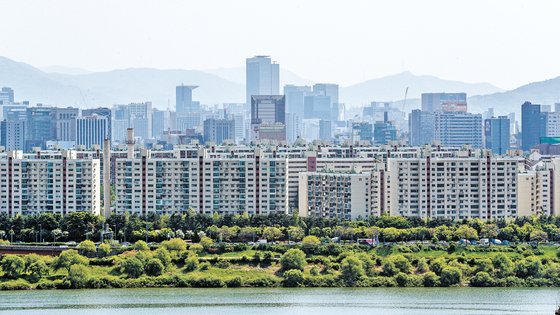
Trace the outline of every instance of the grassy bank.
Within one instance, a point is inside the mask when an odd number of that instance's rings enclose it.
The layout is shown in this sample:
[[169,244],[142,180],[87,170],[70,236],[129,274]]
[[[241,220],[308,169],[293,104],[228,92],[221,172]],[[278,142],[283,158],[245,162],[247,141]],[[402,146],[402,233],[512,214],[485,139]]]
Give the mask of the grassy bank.
[[303,243],[293,246],[264,244],[253,246],[241,244],[214,244],[207,238],[200,244],[188,245],[180,239],[173,239],[151,248],[141,240],[129,248],[112,248],[107,243],[97,247],[91,242],[82,242],[76,250],[67,250],[57,257],[30,255],[4,255],[0,260],[0,290],[39,289],[103,288],[165,287],[271,287],[282,286],[329,287],[352,286],[368,287],[387,286],[520,286],[560,286],[560,260],[555,246],[460,246],[453,244],[446,246],[434,244],[378,246],[374,247],[354,245],[318,244],[312,237]]

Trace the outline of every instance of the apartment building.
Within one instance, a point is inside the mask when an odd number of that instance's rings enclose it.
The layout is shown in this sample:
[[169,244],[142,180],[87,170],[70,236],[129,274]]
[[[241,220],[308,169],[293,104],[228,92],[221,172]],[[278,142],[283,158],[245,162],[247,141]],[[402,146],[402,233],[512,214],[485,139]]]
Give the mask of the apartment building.
[[0,156],[0,213],[5,213],[10,216],[35,214],[45,212],[63,215],[73,212],[91,212],[99,215],[101,206],[100,199],[100,159],[78,159],[75,151],[65,151],[53,158],[48,155],[42,157],[38,155],[25,155],[20,151],[11,151]]

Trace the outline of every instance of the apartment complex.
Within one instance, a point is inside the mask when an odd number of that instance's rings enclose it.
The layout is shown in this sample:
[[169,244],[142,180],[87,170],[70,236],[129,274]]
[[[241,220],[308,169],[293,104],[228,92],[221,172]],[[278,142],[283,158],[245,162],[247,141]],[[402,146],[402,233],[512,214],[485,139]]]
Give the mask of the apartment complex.
[[20,151],[12,151],[0,156],[0,213],[6,213],[10,216],[32,214],[45,212],[64,215],[71,212],[90,212],[100,214],[100,159],[78,159],[75,151],[65,151],[55,157],[36,155],[25,155]]

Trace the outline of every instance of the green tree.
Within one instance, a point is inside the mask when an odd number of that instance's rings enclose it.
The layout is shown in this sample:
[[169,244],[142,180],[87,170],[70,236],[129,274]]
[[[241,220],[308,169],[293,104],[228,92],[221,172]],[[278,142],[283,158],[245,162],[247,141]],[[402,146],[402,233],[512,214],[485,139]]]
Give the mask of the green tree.
[[150,249],[148,245],[145,241],[139,240],[134,244],[134,249],[138,251],[146,251]]
[[290,249],[284,253],[281,258],[280,261],[282,268],[285,271],[293,269],[302,270],[302,272],[307,263],[305,253],[299,249]]
[[541,230],[537,229],[534,230],[530,232],[530,240],[537,243],[537,245],[542,242],[546,242],[548,240],[548,236],[547,233]]
[[364,276],[365,272],[361,261],[357,257],[353,256],[349,256],[342,260],[340,267],[341,273],[341,280],[348,285],[351,286],[353,285]]
[[185,251],[186,249],[186,242],[183,240],[179,238],[172,238],[172,239],[162,242],[161,245],[169,251],[174,251],[178,252]]
[[25,263],[24,259],[16,255],[12,255],[8,254],[3,257],[1,265],[4,272],[5,277],[14,279],[20,277],[23,273],[25,269]]
[[398,254],[391,257],[390,258],[393,262],[396,268],[400,270],[401,272],[406,273],[410,273],[411,268],[412,266],[409,260],[405,257],[402,255]]
[[318,237],[313,235],[308,235],[310,236],[305,236],[302,241],[302,244],[306,246],[315,246],[320,244],[320,241]]
[[280,229],[276,227],[266,227],[263,229],[262,238],[266,239],[270,241],[275,241],[281,239],[284,235]]
[[304,279],[304,275],[302,271],[300,270],[295,269],[291,269],[291,270],[286,271],[283,276],[284,276],[283,285],[286,287],[298,287],[303,285]]
[[144,272],[144,268],[143,264],[138,258],[134,257],[132,257],[125,259],[122,263],[122,270],[131,278],[136,278],[140,277],[143,273]]
[[424,287],[434,287],[439,286],[440,282],[440,278],[433,272],[429,271],[422,276],[422,283]]
[[67,278],[69,281],[72,287],[77,289],[86,287],[89,277],[88,270],[86,266],[77,264],[78,265],[72,265],[69,270]]
[[110,245],[106,243],[103,243],[99,245],[98,252],[98,256],[101,257],[106,257],[110,255],[112,249]]
[[185,272],[189,272],[193,271],[197,269],[199,265],[199,261],[197,256],[195,255],[190,255],[185,259],[184,268]]
[[158,259],[163,265],[166,269],[170,265],[172,261],[171,256],[169,252],[166,248],[162,247],[161,247],[157,249],[154,254],[154,258]]
[[39,260],[35,262],[34,262],[28,267],[28,271],[29,271],[31,279],[35,282],[36,282],[41,278],[49,275],[49,268],[43,260]]
[[149,260],[148,261],[145,266],[145,271],[147,275],[152,276],[158,276],[162,274],[165,268],[161,261],[158,259],[153,258]]
[[495,282],[489,273],[482,271],[477,273],[476,274],[470,281],[470,285],[476,287],[491,287],[495,285]]
[[461,283],[462,275],[462,273],[460,269],[455,267],[445,267],[441,272],[440,277],[441,285],[446,287],[459,284]]
[[422,257],[418,259],[417,266],[417,272],[420,273],[424,273],[428,271],[429,271],[429,267],[427,263],[426,258]]
[[88,265],[90,261],[86,257],[79,255],[78,251],[72,250],[63,251],[54,261],[53,266],[55,270],[61,269],[65,269],[69,271],[72,265]]
[[97,249],[95,244],[93,241],[89,240],[85,240],[85,241],[80,242],[77,247],[79,254],[90,258],[95,257],[97,253]]
[[301,227],[297,226],[290,226],[289,228],[288,226],[287,232],[289,239],[293,241],[299,241],[303,239],[305,235],[304,231]]
[[478,232],[473,228],[467,225],[461,225],[455,230],[454,235],[456,239],[478,239]]
[[214,242],[211,238],[204,236],[202,237],[201,238],[199,244],[203,246],[203,248],[207,249],[207,248],[211,247],[214,243]]
[[505,255],[506,254],[500,253],[494,257],[492,262],[495,269],[496,275],[500,278],[504,278],[511,275],[514,269],[514,265],[510,258]]

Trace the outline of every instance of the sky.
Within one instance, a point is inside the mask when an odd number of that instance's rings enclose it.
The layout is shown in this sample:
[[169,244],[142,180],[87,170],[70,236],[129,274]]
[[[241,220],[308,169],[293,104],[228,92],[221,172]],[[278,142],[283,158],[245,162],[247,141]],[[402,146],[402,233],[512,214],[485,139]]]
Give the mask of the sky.
[[526,83],[560,76],[560,1],[474,0],[459,1],[411,0],[372,1],[348,0],[331,1],[327,0],[205,0],[201,1],[169,0],[149,1],[137,0],[0,0],[0,56],[42,67],[57,65],[98,71],[135,67],[149,67],[163,69],[204,69],[244,67],[245,58],[255,55],[270,55],[285,68],[313,81],[338,83],[343,86],[404,71],[469,82],[488,82],[505,89],[511,89]]

